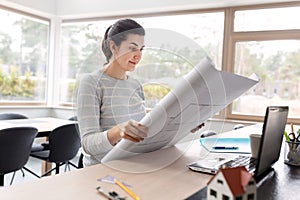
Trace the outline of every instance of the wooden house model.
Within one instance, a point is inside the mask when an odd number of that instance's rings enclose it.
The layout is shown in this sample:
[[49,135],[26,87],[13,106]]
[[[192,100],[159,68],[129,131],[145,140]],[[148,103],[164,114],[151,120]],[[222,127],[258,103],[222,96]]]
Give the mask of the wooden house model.
[[256,183],[252,175],[248,172],[244,166],[243,167],[229,168],[224,168],[219,170],[216,175],[213,176],[207,184],[207,200],[257,200],[256,187]]

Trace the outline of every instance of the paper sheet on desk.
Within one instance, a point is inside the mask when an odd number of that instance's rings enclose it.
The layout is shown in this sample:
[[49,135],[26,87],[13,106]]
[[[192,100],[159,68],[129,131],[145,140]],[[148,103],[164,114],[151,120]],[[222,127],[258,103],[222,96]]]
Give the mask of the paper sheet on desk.
[[[202,138],[199,140],[201,145],[207,150],[211,152],[222,153],[251,153],[250,140],[249,138]],[[212,147],[217,147],[227,147],[223,149],[215,149]],[[236,148],[230,148],[232,147],[238,147]]]
[[139,122],[149,127],[148,137],[141,142],[135,143],[125,140],[121,140],[102,160],[102,162],[124,158],[142,153],[154,151],[165,147],[172,146],[189,134],[192,129],[201,124],[221,110],[257,83],[259,78],[254,74],[252,78],[248,78],[227,72],[217,70],[210,59],[206,57],[187,74],[178,81],[176,86]]

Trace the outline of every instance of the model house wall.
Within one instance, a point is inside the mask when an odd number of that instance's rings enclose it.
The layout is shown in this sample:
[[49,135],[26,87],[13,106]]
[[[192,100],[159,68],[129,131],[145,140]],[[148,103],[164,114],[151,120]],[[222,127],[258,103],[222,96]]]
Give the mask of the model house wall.
[[251,174],[247,171],[245,167],[235,167],[237,168],[232,168],[220,169],[216,175],[208,182],[207,191],[207,199],[210,200],[256,200],[256,184],[254,179]]

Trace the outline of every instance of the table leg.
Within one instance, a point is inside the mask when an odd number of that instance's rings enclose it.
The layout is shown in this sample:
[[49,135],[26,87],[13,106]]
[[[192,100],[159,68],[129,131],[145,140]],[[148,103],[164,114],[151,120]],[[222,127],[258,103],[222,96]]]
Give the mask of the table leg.
[[[41,174],[44,174],[48,171],[52,169],[52,163],[46,162],[47,161],[42,161],[41,172]],[[43,138],[42,141],[45,142],[49,141],[49,139],[47,136]],[[49,176],[53,173],[50,173],[46,176]]]
[[[41,174],[44,174],[48,171],[52,169],[52,163],[46,162],[47,161],[42,161],[42,165]],[[49,176],[52,174],[50,173],[47,175]]]

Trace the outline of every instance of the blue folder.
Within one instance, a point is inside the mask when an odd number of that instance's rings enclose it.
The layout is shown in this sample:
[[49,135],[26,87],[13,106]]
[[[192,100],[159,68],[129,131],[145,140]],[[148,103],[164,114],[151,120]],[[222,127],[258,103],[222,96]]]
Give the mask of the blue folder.
[[200,138],[200,144],[207,150],[211,152],[224,153],[242,153],[249,154],[251,153],[250,140],[249,138]]

